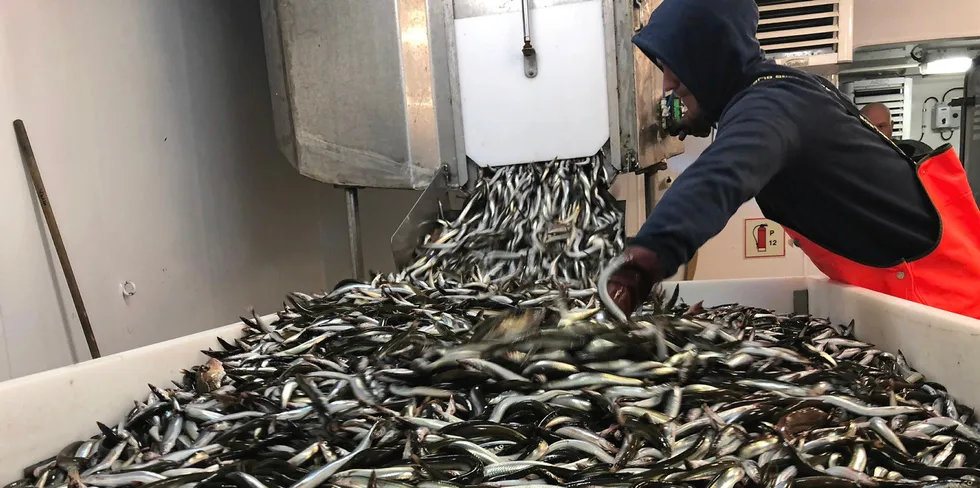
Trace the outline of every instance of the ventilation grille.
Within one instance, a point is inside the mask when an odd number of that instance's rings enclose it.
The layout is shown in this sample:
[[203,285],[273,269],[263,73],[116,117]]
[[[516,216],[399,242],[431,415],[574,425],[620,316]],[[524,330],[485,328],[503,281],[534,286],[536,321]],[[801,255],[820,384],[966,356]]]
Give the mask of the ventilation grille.
[[756,0],[760,13],[760,23],[757,36],[767,57],[777,59],[839,53],[841,44],[841,0]]
[[844,91],[851,96],[855,104],[859,109],[871,103],[882,103],[888,107],[891,112],[893,123],[893,139],[911,139],[911,131],[909,126],[911,122],[911,78],[897,78],[876,79],[857,81],[849,84]]

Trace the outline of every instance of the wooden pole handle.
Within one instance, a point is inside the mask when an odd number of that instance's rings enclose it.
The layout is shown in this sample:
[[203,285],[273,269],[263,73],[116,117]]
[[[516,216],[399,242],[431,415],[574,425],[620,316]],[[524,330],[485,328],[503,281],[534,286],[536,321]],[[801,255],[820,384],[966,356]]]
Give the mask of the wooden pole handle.
[[65,277],[76,312],[92,358],[100,358],[99,348],[72,269],[62,237],[46,192],[32,147],[23,120],[17,119],[13,124],[17,140],[24,162],[27,167],[53,243]]

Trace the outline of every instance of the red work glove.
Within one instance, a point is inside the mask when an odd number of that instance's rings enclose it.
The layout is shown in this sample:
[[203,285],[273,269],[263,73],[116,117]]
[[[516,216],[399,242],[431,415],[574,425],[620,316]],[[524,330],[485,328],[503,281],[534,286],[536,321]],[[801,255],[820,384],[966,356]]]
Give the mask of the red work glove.
[[659,259],[654,252],[645,248],[636,246],[628,246],[624,252],[625,263],[611,276],[607,288],[610,296],[617,306],[628,316],[638,308],[648,297],[654,285],[664,279],[664,272]]

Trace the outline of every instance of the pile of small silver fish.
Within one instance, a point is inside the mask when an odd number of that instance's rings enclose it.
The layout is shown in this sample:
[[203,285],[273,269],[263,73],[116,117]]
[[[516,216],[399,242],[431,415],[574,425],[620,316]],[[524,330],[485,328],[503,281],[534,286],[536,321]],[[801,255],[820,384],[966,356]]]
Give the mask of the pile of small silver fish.
[[415,280],[431,283],[440,276],[462,282],[482,282],[502,291],[516,290],[533,285],[564,286],[589,289],[599,269],[611,258],[622,252],[625,238],[623,213],[607,190],[614,174],[602,162],[601,155],[587,158],[510,166],[487,170],[468,199],[458,216],[451,220],[439,219],[436,232],[427,236],[419,249],[417,261],[406,268],[397,281]]
[[884,487],[960,488],[980,485],[980,428],[972,410],[954,401],[943,386],[926,380],[903,359],[855,339],[852,328],[805,315],[780,315],[744,305],[690,306],[660,292],[627,321],[602,309],[593,276],[623,249],[623,215],[606,191],[611,176],[598,157],[503,168],[488,173],[456,217],[441,216],[437,232],[422,242],[417,261],[402,272],[376,276],[370,284],[344,279],[331,292],[318,295],[291,293],[276,316],[243,318],[244,334],[232,342],[219,339],[220,349],[203,351],[209,358],[169,386],[155,386],[122,420],[98,426],[98,435],[68,444],[56,455],[24,469],[24,477],[6,488],[106,488],[136,486],[159,488],[366,488],[487,486],[791,488]]
[[[674,295],[654,297],[625,324],[610,322],[593,296],[560,296],[539,307],[515,305],[527,296],[484,296],[487,285],[453,283],[424,290],[408,282],[389,282],[379,276],[372,283],[342,282],[331,293],[313,296],[293,292],[275,318],[246,317],[244,335],[207,352],[208,363],[191,368],[171,386],[157,386],[122,419],[99,427],[100,434],[68,445],[57,455],[25,469],[25,477],[8,488],[100,487],[237,488],[536,486],[830,488],[864,486],[943,488],[976,486],[980,477],[980,435],[973,411],[955,402],[941,385],[927,381],[903,359],[852,337],[853,324],[843,326],[805,315],[780,315],[744,305],[686,305]],[[655,330],[661,330],[665,355],[658,352]]]

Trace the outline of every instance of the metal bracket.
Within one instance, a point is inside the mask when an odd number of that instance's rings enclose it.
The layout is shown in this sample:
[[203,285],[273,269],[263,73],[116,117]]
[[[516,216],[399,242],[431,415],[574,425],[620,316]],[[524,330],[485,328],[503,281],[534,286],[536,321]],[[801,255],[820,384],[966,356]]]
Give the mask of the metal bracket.
[[531,43],[530,32],[530,13],[529,0],[522,0],[522,14],[524,39],[522,51],[524,58],[524,70],[526,78],[533,78],[538,74],[536,52]]
[[537,73],[537,66],[536,53],[529,40],[526,40],[522,51],[524,58],[524,64],[525,76],[528,78],[534,78]]
[[424,235],[432,231],[436,219],[440,218],[440,212],[444,209],[449,210],[448,184],[445,171],[438,171],[429,186],[424,190],[415,204],[391,237],[391,247],[396,268],[400,270],[411,264],[416,250]]
[[808,289],[793,290],[793,308],[794,314],[801,315],[809,314],[809,310]]

